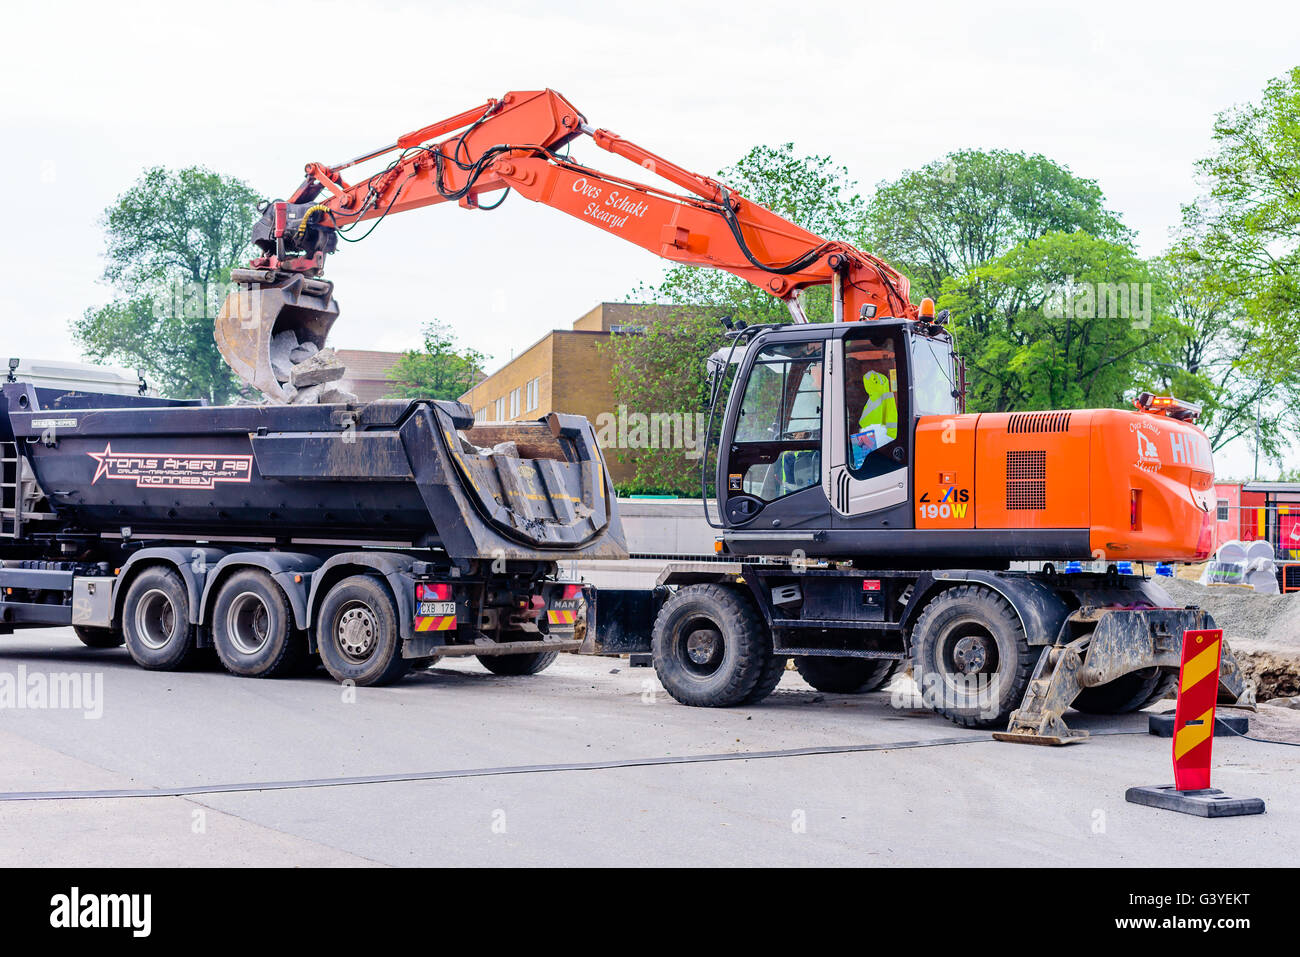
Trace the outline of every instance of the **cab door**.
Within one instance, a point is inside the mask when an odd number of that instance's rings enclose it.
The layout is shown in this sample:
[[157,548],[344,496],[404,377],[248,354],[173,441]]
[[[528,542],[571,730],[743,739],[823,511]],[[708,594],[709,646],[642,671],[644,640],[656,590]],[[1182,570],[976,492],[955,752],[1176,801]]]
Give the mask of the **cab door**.
[[739,398],[730,408],[718,471],[718,495],[725,524],[733,528],[759,529],[826,528],[829,521],[829,506],[824,493],[822,434],[824,418],[825,340],[781,340],[760,346],[743,368],[732,393]]
[[911,401],[906,385],[908,369],[903,334],[895,328],[870,329],[866,324],[829,344],[822,431],[826,438],[827,465],[822,491],[833,511],[835,528],[911,527],[910,491]]

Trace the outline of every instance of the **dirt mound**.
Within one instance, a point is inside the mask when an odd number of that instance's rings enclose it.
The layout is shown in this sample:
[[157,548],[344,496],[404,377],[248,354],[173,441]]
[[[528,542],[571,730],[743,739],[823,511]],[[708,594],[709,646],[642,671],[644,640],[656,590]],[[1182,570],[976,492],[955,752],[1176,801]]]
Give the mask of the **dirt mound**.
[[1158,582],[1177,604],[1195,605],[1209,611],[1218,626],[1222,627],[1231,648],[1240,660],[1244,674],[1256,683],[1258,701],[1300,694],[1300,594],[1266,595],[1242,588],[1227,586],[1205,587],[1189,580],[1160,578]]

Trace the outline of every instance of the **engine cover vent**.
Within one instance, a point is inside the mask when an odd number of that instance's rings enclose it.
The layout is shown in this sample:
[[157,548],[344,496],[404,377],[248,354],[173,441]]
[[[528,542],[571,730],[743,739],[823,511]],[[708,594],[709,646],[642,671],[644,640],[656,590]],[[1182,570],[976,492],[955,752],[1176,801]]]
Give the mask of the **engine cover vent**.
[[1006,510],[1044,510],[1046,506],[1046,450],[1008,450],[1006,454]]
[[1012,414],[1008,421],[1007,430],[1009,434],[1068,432],[1071,418],[1071,412],[1052,412],[1050,413],[1020,413]]

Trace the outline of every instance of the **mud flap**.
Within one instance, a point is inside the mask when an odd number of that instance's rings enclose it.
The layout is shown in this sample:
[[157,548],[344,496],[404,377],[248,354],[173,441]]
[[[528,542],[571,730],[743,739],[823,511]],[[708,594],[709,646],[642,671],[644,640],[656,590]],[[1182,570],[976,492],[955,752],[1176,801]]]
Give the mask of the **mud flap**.
[[[1084,609],[1071,616],[1066,625],[1077,627],[1095,623],[1095,630],[1067,643],[1046,647],[1038,663],[1021,706],[1011,714],[1007,730],[993,733],[995,740],[1030,744],[1061,745],[1086,741],[1089,732],[1068,728],[1063,715],[1082,688],[1101,686],[1130,672],[1152,667],[1178,669],[1184,632],[1216,627],[1210,614],[1198,609]],[[1225,703],[1254,708],[1254,688],[1245,681],[1239,664],[1224,641],[1220,668],[1219,700]]]

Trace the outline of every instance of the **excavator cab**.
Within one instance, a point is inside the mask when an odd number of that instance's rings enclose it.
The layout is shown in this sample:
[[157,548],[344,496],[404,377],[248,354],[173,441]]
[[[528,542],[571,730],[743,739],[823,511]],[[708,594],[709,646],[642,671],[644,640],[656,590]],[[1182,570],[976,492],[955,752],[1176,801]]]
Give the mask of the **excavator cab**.
[[958,364],[951,337],[940,325],[884,318],[873,322],[789,325],[760,331],[748,344],[732,385],[720,435],[717,474],[718,504],[732,552],[753,554],[801,551],[809,555],[853,551],[846,536],[857,531],[887,532],[912,528],[911,481],[915,421],[922,415],[956,415],[959,403]]

